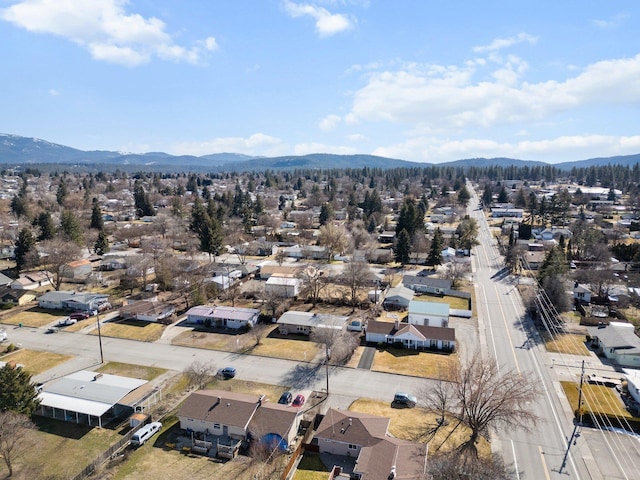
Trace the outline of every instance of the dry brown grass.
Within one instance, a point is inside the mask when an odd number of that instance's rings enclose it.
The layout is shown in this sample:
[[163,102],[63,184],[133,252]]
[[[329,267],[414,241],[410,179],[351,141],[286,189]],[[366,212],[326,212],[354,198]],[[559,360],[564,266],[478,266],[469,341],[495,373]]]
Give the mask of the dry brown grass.
[[[583,383],[583,397],[582,410],[583,414],[593,413],[597,416],[599,415],[611,417],[617,417],[636,422],[640,422],[640,418],[634,417],[625,407],[616,390],[607,386]],[[561,384],[572,410],[577,411],[579,392],[579,384],[575,382],[561,381]]]
[[0,361],[7,362],[12,361],[18,364],[24,365],[25,370],[28,370],[33,376],[44,372],[72,358],[72,356],[55,353],[24,349],[20,349],[0,357]]
[[[148,342],[153,342],[159,339],[164,331],[165,325],[152,322],[129,321],[108,322],[101,325],[100,329],[103,336],[113,337]],[[97,328],[90,332],[91,335],[98,335]]]
[[423,295],[414,297],[414,300],[418,301],[440,303],[445,303],[449,304],[450,308],[453,309],[468,310],[468,300],[461,298],[449,296]]
[[17,325],[21,323],[25,326],[35,328],[42,327],[66,316],[60,311],[42,309],[37,307],[33,307],[26,310],[20,311],[13,313],[9,313],[2,318],[2,323],[13,325]]
[[358,365],[361,357],[364,351],[364,347],[360,346],[356,348],[349,360],[344,366],[348,368],[357,368]]
[[96,370],[98,372],[115,375],[123,376],[131,378],[135,378],[149,381],[163,374],[167,371],[166,369],[121,363],[119,362],[109,362]]
[[375,354],[372,370],[382,372],[430,378],[450,380],[460,367],[459,357],[457,353],[447,354],[442,354],[426,352],[420,352],[409,349],[390,348],[384,349],[378,349]]
[[565,334],[558,334],[551,338],[546,332],[543,336],[545,342],[545,346],[548,352],[562,353],[576,355],[589,356],[590,352],[585,345],[585,335],[567,333]]
[[[398,438],[430,444],[429,450],[433,454],[436,450],[447,451],[455,449],[470,438],[468,429],[462,426],[457,426],[457,422],[452,419],[449,420],[449,425],[439,428],[435,434],[429,432],[436,426],[439,415],[422,408],[392,408],[390,403],[366,399],[359,399],[352,403],[348,410],[390,418],[389,433]],[[481,439],[478,449],[481,456],[490,455],[490,445],[485,439]]]
[[319,344],[310,341],[305,337],[292,336],[282,337],[277,334],[277,325],[266,325],[267,330],[265,335],[261,340],[260,345],[256,345],[256,339],[251,333],[239,334],[230,334],[195,331],[184,332],[173,339],[172,343],[177,345],[192,346],[209,349],[287,359],[299,361],[312,361],[320,350]]

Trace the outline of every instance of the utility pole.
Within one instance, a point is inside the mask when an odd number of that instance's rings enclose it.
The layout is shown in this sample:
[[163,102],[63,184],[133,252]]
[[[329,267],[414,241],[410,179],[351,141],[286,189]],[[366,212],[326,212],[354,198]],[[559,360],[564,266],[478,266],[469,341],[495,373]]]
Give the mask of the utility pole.
[[584,379],[585,367],[585,362],[583,359],[582,363],[580,381],[579,389],[578,406],[578,420],[579,424],[582,424],[582,412],[581,408],[582,402],[582,397],[583,391],[582,393]]
[[101,336],[100,324],[100,320],[99,307],[96,311],[98,335],[99,342],[100,356],[100,363],[103,364],[104,362],[103,352]]

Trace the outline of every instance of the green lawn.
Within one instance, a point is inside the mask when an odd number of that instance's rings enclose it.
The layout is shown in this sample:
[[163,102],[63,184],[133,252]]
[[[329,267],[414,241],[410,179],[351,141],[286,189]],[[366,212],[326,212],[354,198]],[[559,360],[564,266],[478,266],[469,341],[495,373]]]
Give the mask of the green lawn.
[[326,480],[328,477],[328,470],[323,463],[317,454],[305,453],[302,458],[294,475],[292,480]]

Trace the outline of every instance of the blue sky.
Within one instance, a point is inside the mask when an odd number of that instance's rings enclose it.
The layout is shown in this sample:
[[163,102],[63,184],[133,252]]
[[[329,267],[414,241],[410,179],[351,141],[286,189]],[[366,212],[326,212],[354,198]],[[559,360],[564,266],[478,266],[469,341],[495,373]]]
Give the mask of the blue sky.
[[315,153],[366,153],[413,161],[437,163],[472,157],[507,157],[555,162],[640,153],[640,2],[629,0],[609,2],[589,0],[535,1],[331,0],[0,0],[0,39],[3,49],[0,83],[0,132],[35,137],[85,150],[154,151],[198,155],[225,152],[270,156]]

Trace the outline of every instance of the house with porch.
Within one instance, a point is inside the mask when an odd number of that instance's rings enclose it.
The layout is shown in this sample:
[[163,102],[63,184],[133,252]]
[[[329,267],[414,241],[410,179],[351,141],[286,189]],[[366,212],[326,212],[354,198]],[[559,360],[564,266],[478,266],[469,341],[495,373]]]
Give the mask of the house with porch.
[[366,330],[365,337],[367,343],[378,344],[400,344],[405,348],[418,350],[427,349],[446,351],[451,352],[455,350],[455,329],[447,327],[416,325],[401,322],[397,320],[394,322],[387,322],[375,320],[369,320]]
[[210,306],[203,305],[190,308],[185,315],[187,315],[186,322],[191,324],[202,325],[215,328],[227,328],[237,330],[245,328],[249,328],[256,325],[260,312],[258,309],[224,306]]
[[40,405],[37,413],[43,416],[70,422],[101,427],[112,420],[124,417],[154,404],[159,398],[159,393],[148,381],[114,375],[98,373],[93,371],[84,370],[76,372],[44,385],[39,395]]
[[587,327],[589,333],[591,338],[591,345],[596,348],[598,353],[622,366],[640,368],[640,339],[635,333],[635,328],[633,324],[621,322],[611,322],[607,325],[600,325],[597,327]]
[[359,480],[420,479],[426,475],[428,449],[426,444],[399,439],[391,436],[388,431],[390,418],[332,408],[327,411],[319,425],[313,440],[317,444],[320,453],[355,458],[355,464],[352,471],[345,471],[340,468],[334,470],[334,474],[345,475],[332,478],[355,478]]
[[449,322],[450,308],[448,303],[432,302],[428,302],[417,300],[413,300],[409,303],[408,310],[408,323],[414,325],[447,327]]
[[77,293],[73,291],[51,291],[44,294],[37,298],[39,307],[49,309],[83,311],[88,312],[94,310],[101,310],[104,305],[108,305],[108,295],[104,294],[82,293]]
[[20,306],[28,304],[36,299],[36,293],[30,290],[20,290],[12,289],[8,287],[0,287],[0,303],[5,304],[10,304],[14,306]]
[[315,329],[324,329],[343,330],[346,326],[349,317],[327,314],[320,314],[316,313],[290,310],[284,313],[277,321],[279,332],[282,334],[295,334],[310,335]]
[[585,286],[581,285],[577,282],[575,282],[573,290],[573,298],[576,299],[582,303],[587,304],[591,302],[592,292]]
[[302,413],[297,408],[278,404],[262,396],[218,390],[202,390],[193,393],[184,401],[177,415],[180,422],[180,427],[188,432],[203,434],[208,449],[205,453],[214,457],[235,458],[242,442],[252,440],[263,442],[285,451],[293,442],[297,434]]

